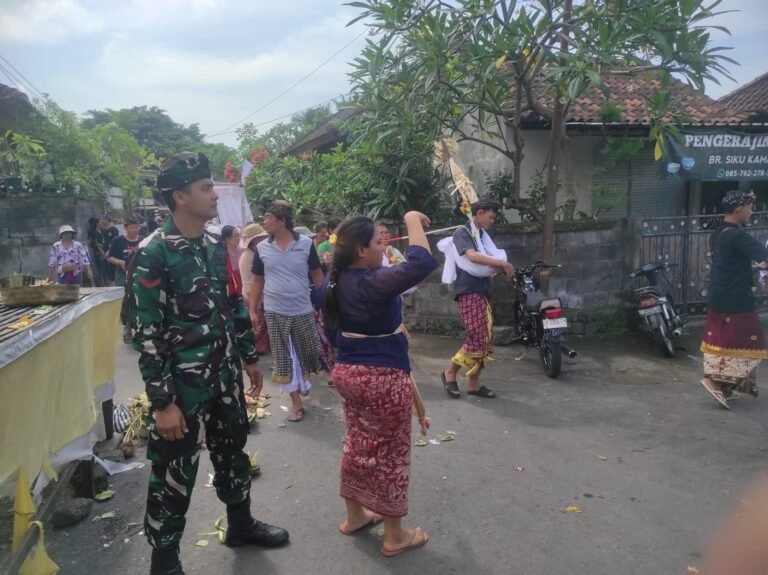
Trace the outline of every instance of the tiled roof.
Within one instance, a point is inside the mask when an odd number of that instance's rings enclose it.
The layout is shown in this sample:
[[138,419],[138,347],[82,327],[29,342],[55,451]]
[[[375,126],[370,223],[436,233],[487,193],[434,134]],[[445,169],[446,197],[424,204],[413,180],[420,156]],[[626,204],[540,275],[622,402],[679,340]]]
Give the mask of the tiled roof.
[[361,111],[356,108],[343,108],[330,117],[326,122],[293,144],[288,148],[281,152],[280,156],[293,155],[311,151],[321,145],[335,142],[341,140],[344,136],[339,129],[340,125]]
[[[609,102],[619,108],[619,119],[615,123],[641,125],[650,125],[651,115],[646,103],[646,98],[651,98],[654,90],[661,85],[657,74],[645,72],[631,75],[603,73],[602,77],[610,91]],[[721,103],[696,91],[680,80],[671,77],[669,84],[669,88],[680,112],[689,118],[687,123],[705,125],[739,124],[745,120],[746,114],[733,111]],[[592,87],[569,106],[567,123],[602,123],[603,119],[600,113],[606,105],[606,98],[598,87]],[[550,105],[549,99],[535,92],[539,103],[546,106]]]
[[747,113],[768,112],[768,73],[765,73],[718,100],[718,102],[734,110]]
[[27,123],[34,109],[26,94],[13,87],[4,84],[0,84],[0,133],[8,129],[15,130],[22,130]]

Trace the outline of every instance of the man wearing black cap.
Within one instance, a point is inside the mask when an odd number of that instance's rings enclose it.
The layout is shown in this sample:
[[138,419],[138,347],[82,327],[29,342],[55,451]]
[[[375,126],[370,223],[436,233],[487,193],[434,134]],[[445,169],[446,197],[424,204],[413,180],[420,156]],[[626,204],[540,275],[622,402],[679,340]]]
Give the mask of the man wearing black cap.
[[167,158],[158,175],[156,185],[171,214],[164,226],[143,241],[131,265],[131,312],[136,330],[134,346],[140,353],[139,364],[151,405],[152,418],[147,454],[152,463],[144,532],[153,548],[151,575],[182,575],[179,548],[204,439],[215,470],[213,482],[220,500],[226,504],[228,520],[226,544],[233,547],[251,543],[273,548],[288,541],[288,531],[254,520],[250,512],[250,460],[244,450],[248,430],[241,365],[252,383],[249,393],[259,395],[263,381],[248,314],[239,296],[227,297],[227,252],[219,237],[204,230],[204,223],[217,215],[217,198],[206,156],[185,152]]

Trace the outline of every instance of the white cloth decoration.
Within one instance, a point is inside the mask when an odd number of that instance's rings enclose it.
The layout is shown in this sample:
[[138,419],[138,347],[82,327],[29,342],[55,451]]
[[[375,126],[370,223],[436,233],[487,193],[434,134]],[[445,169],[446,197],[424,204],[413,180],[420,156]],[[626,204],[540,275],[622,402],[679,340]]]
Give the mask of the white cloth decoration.
[[[456,266],[475,277],[489,277],[498,274],[498,268],[482,264],[472,263],[466,255],[460,255],[453,242],[453,236],[440,240],[437,245],[438,249],[445,254],[445,262],[441,281],[446,284],[454,284],[456,277]],[[470,220],[471,233],[478,253],[507,262],[506,252],[497,248],[487,231],[481,235],[473,220]]]

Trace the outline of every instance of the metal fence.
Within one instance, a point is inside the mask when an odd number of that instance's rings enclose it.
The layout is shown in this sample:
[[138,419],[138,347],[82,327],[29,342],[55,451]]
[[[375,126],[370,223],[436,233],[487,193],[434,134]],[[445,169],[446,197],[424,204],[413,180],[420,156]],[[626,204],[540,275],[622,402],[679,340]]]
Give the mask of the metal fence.
[[[710,251],[709,240],[712,233],[722,221],[723,214],[651,218],[641,220],[641,264],[656,262],[667,261],[672,265],[667,275],[669,293],[674,297],[675,305],[684,313],[694,314],[705,312],[712,255]],[[752,235],[764,246],[768,240],[768,211],[754,213],[751,222],[744,228]],[[755,281],[755,290],[759,307],[768,307],[768,276],[765,281]]]

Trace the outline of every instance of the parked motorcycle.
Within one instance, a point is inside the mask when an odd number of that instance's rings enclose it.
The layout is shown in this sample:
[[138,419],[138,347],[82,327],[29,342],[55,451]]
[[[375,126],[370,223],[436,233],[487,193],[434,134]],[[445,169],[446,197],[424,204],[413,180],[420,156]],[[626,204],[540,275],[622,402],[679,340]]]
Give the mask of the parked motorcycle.
[[560,298],[544,298],[534,274],[540,270],[559,269],[561,265],[551,265],[539,261],[531,266],[517,269],[514,277],[515,303],[515,330],[520,342],[529,349],[538,349],[545,372],[550,378],[556,378],[561,371],[562,353],[573,359],[578,353],[564,344],[564,333],[569,325]]
[[675,351],[673,340],[682,336],[685,321],[675,310],[671,296],[665,293],[661,283],[662,278],[667,288],[670,284],[666,273],[673,264],[666,262],[647,264],[629,274],[630,278],[644,277],[648,284],[635,290],[634,294],[638,307],[638,313],[642,319],[652,339],[660,348],[666,357],[674,357]]

